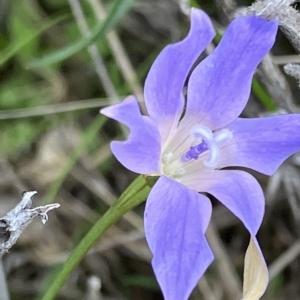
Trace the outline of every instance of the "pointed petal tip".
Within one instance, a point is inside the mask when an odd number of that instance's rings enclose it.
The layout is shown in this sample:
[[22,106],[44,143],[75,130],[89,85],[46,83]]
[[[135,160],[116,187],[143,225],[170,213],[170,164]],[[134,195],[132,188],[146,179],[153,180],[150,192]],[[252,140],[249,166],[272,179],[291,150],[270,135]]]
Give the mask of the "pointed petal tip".
[[[240,22],[245,22],[249,24],[249,28],[252,28],[259,33],[262,32],[266,32],[264,33],[268,34],[271,39],[275,40],[276,34],[278,30],[279,22],[278,20],[270,20],[262,16],[258,15],[250,15],[242,17],[241,18]],[[235,19],[238,20],[239,18]]]
[[200,23],[201,25],[198,29],[204,30],[213,37],[215,34],[215,30],[213,26],[210,18],[203,10],[199,9],[193,7],[192,9],[191,7],[191,21],[192,19],[191,26],[191,31],[195,28],[193,27],[198,27]]
[[103,108],[102,107],[99,111],[99,113],[104,115],[110,118],[115,119],[114,117],[119,111],[126,110],[126,108],[131,107],[138,108],[139,110],[138,102],[136,98],[132,95],[128,96],[120,102],[115,104],[112,104]]
[[115,141],[111,142],[111,150],[120,163],[130,170],[136,173],[145,174],[157,173],[159,171],[161,146],[160,143],[160,136],[155,123],[147,116],[142,115],[137,101],[133,96],[129,96],[121,103],[110,106],[101,110],[103,114],[127,126],[131,130],[126,141]]
[[99,113],[105,116],[107,116],[106,113],[107,110],[109,106],[107,107],[101,108],[99,111]]
[[144,91],[145,95],[145,102],[149,115],[158,125],[162,134],[162,140],[166,139],[172,128],[179,120],[183,111],[184,103],[184,99],[182,95],[183,88],[188,75],[193,65],[197,59],[214,37],[215,33],[212,23],[207,15],[202,11],[194,8],[191,13],[191,26],[188,34],[183,40],[165,47],[160,53],[152,65],[146,78]]

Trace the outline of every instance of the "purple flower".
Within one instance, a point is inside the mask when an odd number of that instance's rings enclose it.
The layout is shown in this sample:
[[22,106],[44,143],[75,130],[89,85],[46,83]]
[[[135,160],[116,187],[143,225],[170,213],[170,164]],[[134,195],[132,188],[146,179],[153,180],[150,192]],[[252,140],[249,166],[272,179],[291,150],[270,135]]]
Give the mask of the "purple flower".
[[211,41],[214,36],[214,29],[207,15],[202,11],[193,9],[191,16],[191,28],[189,34],[182,42],[165,47],[152,66],[145,83],[145,101],[149,116],[142,115],[136,99],[131,95],[124,102],[102,109],[103,114],[128,126],[131,133],[126,141],[112,141],[111,146],[112,151],[118,160],[131,171],[160,177],[151,191],[146,204],[145,215],[145,231],[147,240],[154,257],[152,262],[153,268],[166,300],[186,300],[199,279],[213,260],[213,255],[205,237],[205,233],[211,216],[212,207],[209,199],[203,192],[214,196],[238,217],[244,224],[254,239],[261,224],[264,212],[264,198],[262,190],[256,179],[244,171],[223,168],[235,166],[250,168],[271,176],[288,156],[300,150],[300,115],[282,115],[265,118],[249,119],[238,118],[244,108],[249,97],[253,74],[258,64],[273,45],[278,27],[278,21],[269,21],[257,16],[240,17],[233,21],[215,51],[195,68],[188,81],[186,100],[183,94],[183,88],[191,68],[201,53]]

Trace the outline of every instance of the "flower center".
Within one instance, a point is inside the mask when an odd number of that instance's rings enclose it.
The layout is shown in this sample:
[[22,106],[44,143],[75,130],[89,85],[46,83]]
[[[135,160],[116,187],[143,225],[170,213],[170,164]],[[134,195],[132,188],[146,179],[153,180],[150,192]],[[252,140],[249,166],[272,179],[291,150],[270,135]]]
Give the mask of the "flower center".
[[186,172],[186,168],[194,159],[194,161],[198,160],[201,155],[203,158],[203,162],[204,166],[211,168],[216,167],[220,159],[220,153],[219,144],[224,141],[228,140],[232,138],[232,133],[227,129],[223,129],[214,132],[209,128],[203,125],[195,125],[191,130],[189,136],[193,138],[193,143],[190,137],[185,141],[193,144],[188,149],[188,144],[187,146],[188,150],[186,151],[177,158],[174,156],[174,152],[168,152],[163,155],[163,163],[164,167],[163,170],[164,174],[176,179],[180,179]]
[[209,152],[208,158],[204,161],[204,165],[208,167],[215,167],[219,161],[220,155],[220,151],[218,145],[220,142],[231,139],[232,133],[227,129],[223,129],[219,131],[213,133],[209,128],[203,125],[197,125],[192,128],[190,135],[201,141],[195,146],[191,146],[190,149],[181,156],[181,161],[184,163],[189,161],[193,159],[197,160],[201,154],[207,151]]

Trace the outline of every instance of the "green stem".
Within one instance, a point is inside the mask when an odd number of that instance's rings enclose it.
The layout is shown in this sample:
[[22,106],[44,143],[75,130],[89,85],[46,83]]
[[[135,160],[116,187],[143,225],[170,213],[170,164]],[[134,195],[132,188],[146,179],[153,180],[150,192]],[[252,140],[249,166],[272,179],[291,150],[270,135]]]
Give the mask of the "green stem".
[[127,212],[131,209],[144,201],[150,191],[150,187],[143,176],[138,176],[123,193],[113,206],[105,213],[89,231],[72,252],[64,265],[62,269],[54,279],[54,280],[42,298],[42,300],[50,300],[54,299],[71,273],[79,263],[85,255],[109,227],[116,222]]

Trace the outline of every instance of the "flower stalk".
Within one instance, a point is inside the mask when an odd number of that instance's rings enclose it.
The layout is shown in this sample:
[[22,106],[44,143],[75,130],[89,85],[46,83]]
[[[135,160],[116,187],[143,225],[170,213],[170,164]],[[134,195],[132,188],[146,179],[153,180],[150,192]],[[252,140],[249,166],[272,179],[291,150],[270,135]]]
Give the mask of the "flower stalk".
[[93,246],[111,225],[115,223],[127,212],[144,201],[150,192],[150,187],[145,177],[143,176],[139,176],[132,182],[115,203],[96,223],[88,232],[72,252],[60,271],[55,277],[51,285],[44,295],[42,300],[50,300],[54,299],[72,271],[73,271],[85,255]]

